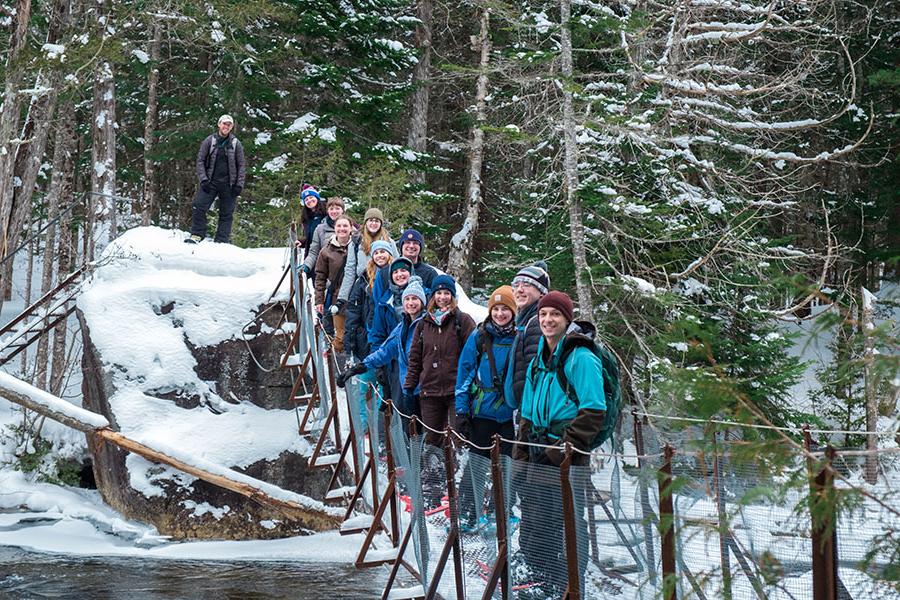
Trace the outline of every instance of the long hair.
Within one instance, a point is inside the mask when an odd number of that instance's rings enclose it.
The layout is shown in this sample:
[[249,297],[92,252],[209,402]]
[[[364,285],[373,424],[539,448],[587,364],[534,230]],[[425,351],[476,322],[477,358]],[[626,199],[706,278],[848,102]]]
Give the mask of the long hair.
[[379,269],[373,258],[370,258],[367,263],[365,270],[366,275],[368,280],[368,289],[370,294],[372,290],[375,282],[376,275]]
[[360,230],[360,246],[367,257],[369,256],[372,243],[377,240],[392,241],[390,236],[383,224],[383,222],[377,234],[373,236],[368,230],[365,223],[362,223]]
[[[436,302],[433,294],[428,303],[426,308],[426,312],[431,313],[436,307]],[[457,300],[455,296],[451,296],[451,302],[447,310],[448,313],[454,311],[458,306]]]

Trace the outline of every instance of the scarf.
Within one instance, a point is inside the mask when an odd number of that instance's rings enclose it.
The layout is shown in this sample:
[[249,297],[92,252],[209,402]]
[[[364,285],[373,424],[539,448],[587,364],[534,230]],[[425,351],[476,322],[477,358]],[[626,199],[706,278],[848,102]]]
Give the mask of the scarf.
[[437,326],[439,327],[442,325],[442,321],[450,314],[450,310],[443,310],[436,308],[432,311],[431,316]]
[[491,322],[492,326],[498,338],[499,337],[504,337],[511,336],[516,332],[516,327],[515,320],[511,319],[505,326],[501,326],[497,324],[492,319]]

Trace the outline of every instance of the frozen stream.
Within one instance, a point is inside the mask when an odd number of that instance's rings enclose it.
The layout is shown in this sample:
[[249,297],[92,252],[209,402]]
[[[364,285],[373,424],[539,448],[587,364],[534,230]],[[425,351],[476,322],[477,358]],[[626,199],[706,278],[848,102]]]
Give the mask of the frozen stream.
[[133,556],[121,557],[84,557],[37,553],[10,547],[0,547],[0,598],[49,598],[168,599],[221,598],[248,599],[313,598],[370,599],[380,595],[386,575],[384,570],[356,570],[352,565],[304,562],[167,560]]

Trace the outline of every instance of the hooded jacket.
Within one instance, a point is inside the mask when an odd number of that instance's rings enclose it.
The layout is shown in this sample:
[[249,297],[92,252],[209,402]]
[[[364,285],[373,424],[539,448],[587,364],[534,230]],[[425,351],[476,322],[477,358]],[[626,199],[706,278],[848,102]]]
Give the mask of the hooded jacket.
[[[422,319],[424,311],[413,320],[408,314],[404,314],[402,320],[396,325],[380,348],[367,356],[363,362],[367,368],[372,369],[387,366],[394,360],[398,360],[399,370],[399,380],[404,382],[408,371],[410,350],[415,331]],[[419,394],[418,386],[413,393]]]
[[329,294],[328,298],[330,306],[336,299],[336,294],[343,279],[348,247],[348,245],[340,245],[334,235],[319,254],[315,266],[315,304],[326,304],[326,287]]
[[368,342],[370,346],[370,352],[377,350],[386,339],[399,321],[397,311],[399,307],[395,305],[393,293],[390,288],[390,280],[389,265],[379,269],[376,274],[376,279],[372,291],[373,313],[371,326],[368,331]]
[[[483,336],[490,336],[492,340],[492,350],[496,371],[501,379],[506,367],[515,334],[502,336],[498,334],[493,322],[487,321],[482,327],[476,328],[468,338],[460,356],[456,384],[456,413],[468,415],[477,418],[488,419],[503,423],[512,420],[514,410],[504,402],[503,395],[493,384],[493,377],[487,350],[483,351],[476,365],[478,340]],[[477,371],[478,382],[473,389]]]
[[[229,185],[244,187],[246,176],[246,169],[244,151],[241,143],[235,136],[230,132],[224,146],[226,150],[229,170]],[[198,152],[196,163],[196,172],[198,179],[201,184],[211,180],[219,149],[216,143],[217,133],[213,133],[204,139]]]
[[404,390],[412,390],[419,386],[421,394],[426,397],[455,396],[457,367],[465,340],[469,337],[476,327],[473,318],[455,306],[443,319],[439,326],[432,313],[427,313],[416,329],[410,352],[408,372],[403,385]]
[[527,369],[526,382],[522,400],[521,417],[526,423],[520,428],[544,434],[550,443],[558,441],[569,442],[581,450],[590,450],[590,443],[604,426],[606,406],[601,361],[589,348],[575,347],[568,356],[563,367],[567,379],[578,400],[577,404],[571,400],[559,383],[557,375],[557,364],[573,337],[582,335],[576,327],[574,332],[567,333],[560,341],[551,356],[545,339],[541,337],[537,354]]

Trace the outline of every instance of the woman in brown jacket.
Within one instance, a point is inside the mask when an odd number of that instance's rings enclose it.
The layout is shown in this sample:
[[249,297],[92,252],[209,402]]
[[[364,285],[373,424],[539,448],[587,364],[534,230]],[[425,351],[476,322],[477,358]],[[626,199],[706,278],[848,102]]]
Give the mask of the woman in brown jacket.
[[345,316],[337,310],[337,295],[343,280],[348,249],[353,231],[353,226],[349,217],[341,216],[334,221],[335,232],[330,241],[321,249],[316,260],[315,269],[315,297],[316,309],[319,314],[324,314],[327,308],[333,317],[335,335],[333,345],[335,351],[343,353],[343,343]]
[[[416,329],[410,350],[408,371],[404,384],[404,394],[412,395],[416,387],[420,387],[420,398],[419,403],[423,422],[428,428],[443,432],[455,413],[455,387],[459,357],[465,342],[475,327],[473,319],[467,314],[460,311],[457,305],[455,280],[448,275],[439,275],[433,279],[433,295],[427,306],[426,313]],[[441,441],[441,435],[427,431],[425,443],[437,447]]]

